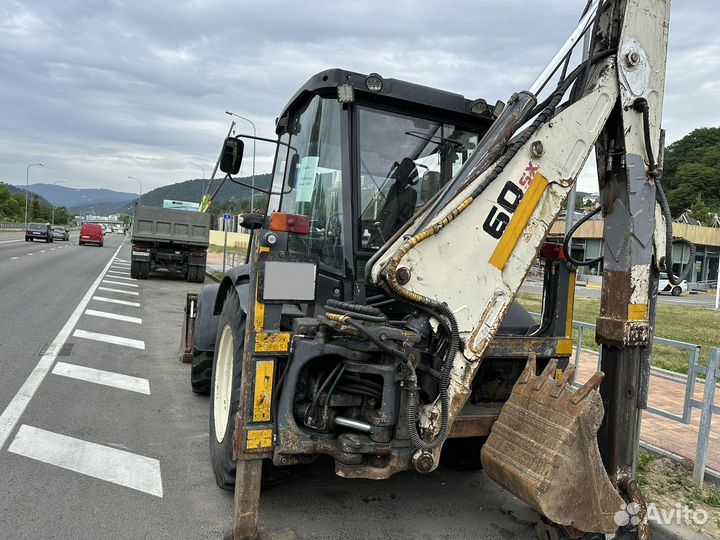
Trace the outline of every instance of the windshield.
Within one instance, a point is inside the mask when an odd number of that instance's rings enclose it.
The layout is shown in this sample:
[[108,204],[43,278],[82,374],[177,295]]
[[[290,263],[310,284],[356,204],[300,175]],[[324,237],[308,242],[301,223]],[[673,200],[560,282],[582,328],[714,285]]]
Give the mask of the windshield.
[[290,143],[289,169],[285,179],[285,188],[280,207],[282,212],[311,216],[310,234],[306,236],[292,236],[289,251],[317,255],[319,267],[336,274],[344,275],[344,247],[342,223],[343,204],[342,191],[340,116],[341,109],[338,101],[314,97],[305,108],[295,115],[289,128]]
[[28,225],[28,229],[31,230],[46,230],[47,226],[48,225],[42,224],[38,224],[32,223]]
[[478,134],[448,124],[377,109],[358,107],[358,120],[359,127],[360,203],[359,233],[361,249],[377,249],[383,244],[449,181],[476,146],[478,139]]

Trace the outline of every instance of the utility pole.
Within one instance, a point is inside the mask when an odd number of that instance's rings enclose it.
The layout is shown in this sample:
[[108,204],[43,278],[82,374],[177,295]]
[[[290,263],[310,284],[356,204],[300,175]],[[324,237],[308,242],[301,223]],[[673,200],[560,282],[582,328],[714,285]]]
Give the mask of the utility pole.
[[253,213],[254,211],[254,203],[255,181],[255,168],[256,146],[256,127],[254,123],[249,119],[237,114],[233,113],[229,111],[225,111],[226,114],[237,117],[244,120],[248,122],[252,125],[253,129],[253,152],[252,175],[252,179],[251,184],[252,188],[251,193],[251,205],[250,212]]
[[27,229],[28,223],[28,205],[29,183],[29,170],[31,167],[38,166],[44,167],[44,164],[37,162],[39,163],[32,163],[26,166],[26,179],[25,202],[25,229]]

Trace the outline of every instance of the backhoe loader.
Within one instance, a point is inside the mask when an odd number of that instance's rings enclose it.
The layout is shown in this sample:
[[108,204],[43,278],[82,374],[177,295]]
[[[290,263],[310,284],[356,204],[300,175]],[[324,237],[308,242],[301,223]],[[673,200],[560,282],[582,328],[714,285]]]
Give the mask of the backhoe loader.
[[[333,457],[338,476],[381,479],[408,468],[429,473],[437,468],[445,442],[454,438],[481,437],[481,460],[486,474],[537,511],[552,537],[593,537],[599,533],[645,539],[651,536],[635,474],[641,411],[646,405],[658,272],[666,272],[673,283],[683,278],[672,274],[672,230],[661,174],[661,123],[670,0],[595,0],[587,5],[574,32],[529,88],[495,104],[397,80],[336,69],[314,75],[292,98],[277,121],[277,148],[267,214],[243,214],[241,224],[253,234],[247,265],[230,270],[218,285],[206,287],[188,302],[193,326],[191,348],[210,383],[210,451],[217,484],[236,490],[232,539],[256,538],[263,469],[311,462],[323,453]],[[562,244],[547,243],[546,236],[594,146],[597,166],[604,235],[603,281],[596,337],[602,352],[601,369],[578,389],[569,366],[575,269],[584,264],[570,255],[571,228]],[[545,264],[544,311],[537,322],[513,300],[535,261]],[[246,134],[227,138],[219,167],[231,182],[240,170]],[[640,505],[639,524],[620,525],[614,515],[629,501]],[[585,38],[586,51],[578,65],[572,65],[573,52]]]

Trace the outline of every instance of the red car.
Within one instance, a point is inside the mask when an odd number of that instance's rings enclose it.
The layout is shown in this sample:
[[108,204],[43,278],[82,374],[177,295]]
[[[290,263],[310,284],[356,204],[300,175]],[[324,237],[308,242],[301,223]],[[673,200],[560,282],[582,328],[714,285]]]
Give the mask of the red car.
[[83,224],[81,228],[79,240],[79,245],[92,244],[96,244],[102,247],[103,245],[103,230],[101,225],[97,224]]

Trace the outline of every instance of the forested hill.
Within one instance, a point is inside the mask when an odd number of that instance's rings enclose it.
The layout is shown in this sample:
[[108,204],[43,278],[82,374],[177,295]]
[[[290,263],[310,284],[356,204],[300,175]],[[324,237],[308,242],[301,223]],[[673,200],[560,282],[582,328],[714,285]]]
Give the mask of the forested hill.
[[720,213],[720,127],[698,128],[667,147],[665,152],[663,180],[667,193],[673,217],[677,217],[686,209],[692,209],[693,217],[709,225],[709,220],[707,213]]
[[[203,191],[203,185],[207,186],[208,180],[194,179],[160,187],[142,194],[142,204],[150,206],[162,206],[164,200],[178,200],[192,202],[199,202]],[[214,199],[216,203],[232,201],[237,206],[238,210],[245,205],[249,206],[251,189],[237,184],[227,180]],[[255,175],[255,186],[264,190],[269,190],[271,183],[271,175],[269,173]],[[210,194],[214,193],[222,179],[215,178],[210,188]],[[251,186],[252,177],[241,177],[237,180]],[[130,205],[125,205],[117,210],[126,213],[131,213]],[[265,197],[262,193],[256,191],[256,198]]]

